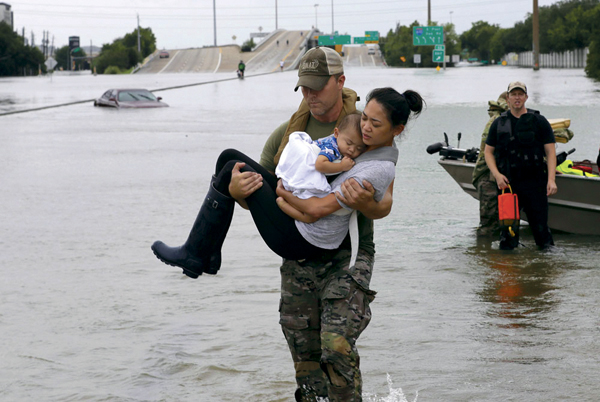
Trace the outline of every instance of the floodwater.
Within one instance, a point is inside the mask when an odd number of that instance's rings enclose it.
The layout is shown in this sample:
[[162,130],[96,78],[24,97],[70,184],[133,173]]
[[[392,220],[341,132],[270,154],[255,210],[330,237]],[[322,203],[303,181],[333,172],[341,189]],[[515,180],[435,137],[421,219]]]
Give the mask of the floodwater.
[[[157,92],[171,107],[158,110],[111,110],[92,107],[92,102],[0,117],[0,401],[292,401],[295,387],[293,365],[278,323],[279,259],[263,244],[248,213],[238,208],[223,251],[223,265],[218,275],[190,279],[156,259],[149,248],[154,239],[176,245],[184,242],[205,193],[219,151],[232,146],[257,158],[269,132],[290,116],[302,96],[294,91],[295,71],[245,78]],[[465,194],[424,149],[447,133],[455,146],[458,132],[462,132],[461,148],[477,146],[487,118],[487,100],[495,100],[510,80],[523,80],[530,88],[529,106],[540,110],[547,118],[570,117],[575,138],[557,149],[576,148],[575,159],[595,159],[600,141],[600,85],[585,78],[582,70],[541,70],[492,67],[436,70],[427,69],[348,69],[346,85],[358,91],[363,100],[370,89],[380,86],[419,90],[429,106],[400,143],[392,214],[376,223],[377,252],[372,288],[379,292],[372,306],[373,320],[359,341],[366,401],[596,401],[600,392],[600,268],[600,237],[555,233],[556,250],[537,252],[528,229],[521,236],[526,247],[513,252],[499,252],[497,243],[480,243],[474,234],[478,219],[478,202]],[[143,87],[155,89],[229,78],[227,74],[162,75],[142,76],[66,76],[0,79],[0,113],[92,99],[112,87]]]

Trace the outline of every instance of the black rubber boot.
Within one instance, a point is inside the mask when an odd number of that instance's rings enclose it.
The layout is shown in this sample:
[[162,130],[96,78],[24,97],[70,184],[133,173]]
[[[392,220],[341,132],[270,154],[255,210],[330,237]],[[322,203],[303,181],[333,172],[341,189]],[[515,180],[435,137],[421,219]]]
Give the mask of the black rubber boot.
[[207,194],[186,242],[180,247],[169,247],[161,241],[156,241],[151,247],[155,255],[164,263],[182,268],[184,274],[192,278],[196,278],[204,272],[215,275],[220,267],[221,259],[221,247],[224,241],[231,222],[235,204],[233,198],[223,195],[214,188],[214,176]]

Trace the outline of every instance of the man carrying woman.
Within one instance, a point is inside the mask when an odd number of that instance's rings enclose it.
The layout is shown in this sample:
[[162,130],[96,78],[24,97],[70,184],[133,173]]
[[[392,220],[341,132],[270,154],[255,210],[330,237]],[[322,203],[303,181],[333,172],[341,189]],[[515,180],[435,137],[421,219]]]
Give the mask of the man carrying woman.
[[[289,222],[289,217],[275,205],[278,196],[271,194],[272,204],[259,194],[276,190],[285,209],[292,208],[313,218],[314,222],[304,224],[318,226],[320,221],[339,210],[358,210],[360,239],[356,263],[350,267],[351,248],[347,238],[325,253],[320,247],[292,250],[298,254],[285,256],[280,272],[282,279],[280,310],[280,322],[294,361],[297,385],[296,400],[311,401],[326,397],[331,401],[361,401],[362,385],[356,341],[371,319],[370,304],[375,294],[369,287],[374,260],[373,219],[385,217],[391,210],[393,181],[397,156],[394,139],[402,133],[410,115],[420,113],[424,102],[416,92],[406,90],[403,95],[388,87],[371,92],[361,119],[361,130],[367,151],[356,159],[356,166],[331,182],[334,193],[323,198],[300,200],[277,185],[277,179],[273,174],[290,134],[296,131],[306,131],[314,140],[330,135],[344,116],[356,112],[356,93],[344,87],[345,78],[341,58],[333,49],[315,48],[306,53],[300,64],[296,89],[302,88],[303,100],[297,112],[271,135],[264,148],[259,165],[241,153],[229,151],[220,156],[211,187],[188,239],[182,247],[171,248],[158,241],[152,248],[161,260],[197,275],[197,260],[203,272],[215,274],[220,265],[220,248],[230,223],[234,200],[251,212],[263,237],[271,249],[277,248],[282,236],[271,236],[261,230],[260,217],[268,217],[276,222]],[[302,236],[296,239],[284,238],[285,243],[300,244],[307,239]],[[306,232],[311,232],[316,226],[305,226]],[[210,228],[212,236],[202,236]],[[205,251],[198,253],[198,243]]]

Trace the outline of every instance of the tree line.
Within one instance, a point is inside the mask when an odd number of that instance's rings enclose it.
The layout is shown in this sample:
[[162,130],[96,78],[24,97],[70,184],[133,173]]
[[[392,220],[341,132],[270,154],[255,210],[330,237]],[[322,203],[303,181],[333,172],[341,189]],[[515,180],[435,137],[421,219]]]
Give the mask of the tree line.
[[[600,0],[565,0],[552,5],[539,8],[540,53],[561,52],[588,47],[589,53],[585,70],[589,77],[600,79],[600,6]],[[474,58],[489,63],[498,61],[506,54],[512,52],[518,53],[532,50],[533,36],[533,17],[530,13],[525,20],[517,23],[511,28],[501,28],[483,21],[474,22],[469,30],[457,36],[453,24],[444,24],[446,55],[460,54],[463,59]],[[421,66],[437,66],[432,60],[432,46],[413,46],[412,39],[413,27],[421,25],[416,21],[409,26],[398,25],[385,36],[380,39],[380,46],[387,65],[402,67],[414,67],[413,54],[421,54]]]
[[[75,69],[95,69],[97,73],[102,74],[108,73],[111,74],[130,71],[146,57],[153,53],[156,49],[156,38],[151,28],[140,28],[140,52],[138,52],[138,36],[136,27],[132,32],[127,34],[122,38],[115,39],[112,43],[103,45],[99,55],[92,59],[85,59],[86,53],[80,48],[73,52]],[[56,50],[55,57],[58,63],[57,68],[68,69],[68,64],[69,46],[64,46]]]
[[0,21],[0,76],[37,75],[39,67],[45,72],[44,57],[41,51],[35,47],[25,46],[23,38],[13,31],[9,25]]
[[[117,38],[110,44],[104,44],[99,55],[92,59],[87,57],[86,52],[81,48],[71,49],[66,45],[55,50],[54,58],[57,62],[55,69],[69,70],[69,61],[75,69],[96,69],[96,73],[119,73],[131,70],[146,57],[153,53],[156,49],[156,38],[150,28],[140,28],[140,52],[138,52],[138,38],[137,29],[121,38]],[[36,75],[40,72],[46,73],[45,59],[42,52],[37,47],[24,45],[24,38],[20,36],[7,24],[0,21],[0,76],[11,76]]]

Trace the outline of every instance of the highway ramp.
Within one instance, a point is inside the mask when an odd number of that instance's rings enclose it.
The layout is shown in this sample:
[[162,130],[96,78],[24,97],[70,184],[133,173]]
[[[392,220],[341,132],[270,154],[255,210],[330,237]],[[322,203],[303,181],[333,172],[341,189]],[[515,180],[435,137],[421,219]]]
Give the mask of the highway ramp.
[[158,58],[159,51],[155,52],[148,62],[137,71],[138,74],[191,73],[236,72],[240,59],[245,61],[247,74],[273,72],[280,69],[280,62],[284,60],[284,69],[295,68],[295,63],[305,51],[306,37],[311,31],[296,31],[278,30],[260,43],[253,52],[241,52],[241,48],[237,45],[169,50],[169,58]]

